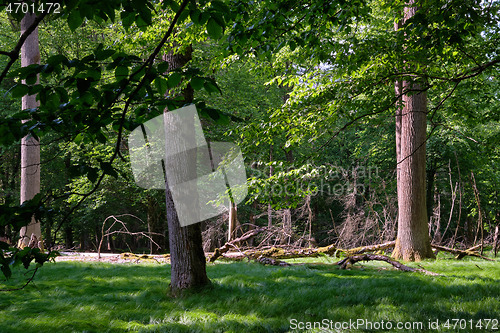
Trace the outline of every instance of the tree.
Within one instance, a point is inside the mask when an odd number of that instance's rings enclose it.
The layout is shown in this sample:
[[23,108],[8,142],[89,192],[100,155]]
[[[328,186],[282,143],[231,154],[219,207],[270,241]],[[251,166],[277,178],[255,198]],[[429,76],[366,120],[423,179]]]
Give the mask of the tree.
[[[358,1],[347,4],[341,1],[322,2],[262,1],[247,11],[251,13],[240,15],[241,19],[233,28],[232,49],[241,54],[247,52],[241,40],[252,44],[251,51],[261,58],[272,58],[277,67],[290,60],[294,65],[290,72],[275,77],[278,82],[293,86],[291,103],[296,111],[292,118],[285,111],[276,119],[279,124],[287,123],[294,132],[289,138],[287,145],[310,138],[319,143],[316,152],[323,152],[341,132],[358,124],[369,126],[375,122],[376,117],[402,107],[397,119],[396,156],[400,228],[395,256],[411,260],[433,257],[428,236],[425,190],[425,152],[427,113],[432,112],[429,123],[436,119],[436,111],[450,106],[445,102],[455,93],[460,82],[474,77],[500,63],[494,45],[499,39],[493,35],[498,31],[498,3],[480,4],[474,1],[452,2],[436,0],[417,3],[423,9],[417,11],[416,1],[400,1],[384,3]],[[388,23],[393,24],[387,17],[405,11],[402,28],[395,31]],[[400,103],[388,89],[393,89],[396,81],[397,94],[403,97]]]
[[[435,257],[432,251],[430,242],[426,204],[426,150],[425,152],[427,121],[427,93],[422,90],[423,86],[422,82],[412,82],[407,79],[403,83],[401,93],[403,93],[401,114],[397,115],[396,124],[397,175],[398,209],[398,232],[393,257],[411,261]],[[404,22],[414,16],[418,9],[413,0],[405,10]],[[404,50],[410,53],[414,50]],[[398,86],[396,93],[400,91]]]
[[[21,204],[34,198],[36,194],[40,193],[40,145],[38,139],[29,134],[21,139],[21,187],[20,198]],[[36,28],[27,38],[21,48],[21,66],[25,67],[36,64],[40,64],[40,56],[38,34],[38,28]],[[41,236],[41,224],[33,215],[31,223],[21,229],[19,247],[23,247],[27,246],[43,248]],[[36,109],[39,105],[36,99],[36,95],[26,95],[22,97],[22,109]],[[21,21],[21,36],[32,25],[36,17],[35,13],[27,13]],[[35,75],[31,80],[38,81],[38,75]]]
[[[174,295],[178,295],[184,290],[202,287],[210,283],[206,273],[206,260],[202,244],[201,223],[197,223],[181,227],[172,195],[168,183],[176,180],[166,178],[165,185],[166,210],[169,236],[169,244],[171,264],[171,281],[170,285],[171,291]],[[181,69],[192,59],[192,46],[190,45],[182,50],[171,51],[165,55],[164,60],[168,63],[170,72]],[[185,133],[185,137],[181,135],[173,137],[169,137],[167,141],[168,148],[172,151],[185,151],[181,148],[185,145],[189,146],[187,141],[192,139],[190,133]],[[183,103],[191,103],[193,100],[193,89],[189,83],[182,91],[181,98]],[[167,116],[169,109],[165,108],[165,127],[174,127],[179,126],[186,127],[185,124],[177,124],[175,119]],[[184,166],[184,172],[192,174],[192,169],[196,168],[196,164],[188,164]],[[191,131],[194,133],[194,123]],[[192,203],[196,206],[196,202]]]

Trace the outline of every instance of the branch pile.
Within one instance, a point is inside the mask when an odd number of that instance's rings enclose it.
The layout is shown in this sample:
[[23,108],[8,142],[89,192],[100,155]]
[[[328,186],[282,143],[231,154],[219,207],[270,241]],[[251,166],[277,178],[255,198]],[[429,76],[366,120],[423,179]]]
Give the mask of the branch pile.
[[[385,250],[395,247],[395,241],[385,242],[385,243],[347,249],[342,249],[338,248],[333,244],[324,247],[310,248],[292,248],[288,246],[276,246],[266,249],[250,249],[243,252],[236,246],[240,243],[251,238],[268,229],[266,227],[250,230],[240,237],[228,242],[221,247],[216,249],[212,256],[208,259],[212,263],[233,248],[240,252],[239,253],[231,255],[231,259],[239,260],[243,258],[255,259],[257,260],[261,257],[277,259],[288,259],[306,257],[316,257],[325,255],[334,256],[342,254],[348,257],[354,256],[357,258],[361,254],[368,252],[379,252]],[[496,261],[474,251],[477,247],[464,250],[455,249],[434,244],[431,244],[432,248],[441,251],[448,252],[457,255],[456,259],[460,259],[466,256],[472,256],[491,261]]]

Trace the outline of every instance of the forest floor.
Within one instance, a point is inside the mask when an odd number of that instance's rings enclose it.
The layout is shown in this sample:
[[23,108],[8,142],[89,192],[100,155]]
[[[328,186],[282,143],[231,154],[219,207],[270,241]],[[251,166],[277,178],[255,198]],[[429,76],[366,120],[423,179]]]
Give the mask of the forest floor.
[[[155,261],[123,263],[68,261],[45,264],[39,271],[34,281],[21,291],[0,293],[0,332],[231,332],[463,332],[500,332],[500,263],[466,258],[458,261],[440,253],[439,260],[407,264],[413,267],[419,266],[442,275],[434,276],[398,271],[382,261],[357,264],[347,270],[340,270],[334,263],[339,259],[327,257],[286,260],[300,265],[288,267],[265,266],[252,262],[230,262],[220,261],[206,266],[212,286],[198,293],[188,294],[180,298],[171,298],[168,293],[170,265]],[[27,278],[21,267],[9,282],[0,282],[2,288],[22,285]],[[370,325],[386,325],[384,329],[370,329]],[[412,328],[396,329],[398,323]]]

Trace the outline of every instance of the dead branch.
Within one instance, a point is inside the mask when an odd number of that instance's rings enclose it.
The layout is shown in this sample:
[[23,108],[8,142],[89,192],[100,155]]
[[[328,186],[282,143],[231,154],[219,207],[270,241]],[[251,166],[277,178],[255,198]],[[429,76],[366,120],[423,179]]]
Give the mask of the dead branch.
[[261,255],[255,260],[259,263],[265,265],[269,265],[285,267],[291,266],[292,265],[288,263],[283,261],[271,258],[265,257]]
[[[146,232],[133,232],[129,231],[126,224],[122,221],[117,218],[124,216],[130,216],[135,218],[144,223],[141,219],[131,214],[122,214],[116,216],[112,215],[107,217],[104,221],[102,226],[102,230],[101,237],[98,248],[98,259],[102,258],[101,257],[101,249],[104,238],[114,234],[125,234],[133,236],[142,236],[147,238],[159,248],[161,247],[152,239],[150,235],[156,234],[158,233]],[[114,221],[105,232],[104,229],[106,223],[111,217]],[[122,225],[121,229],[112,231],[111,230],[117,223]]]
[[224,253],[228,251],[229,251],[230,248],[236,248],[236,244],[249,239],[262,232],[266,230],[268,228],[257,228],[259,229],[254,229],[247,232],[243,235],[240,237],[228,242],[221,247],[220,248],[216,248],[213,254],[209,259],[209,262],[213,262],[218,258]]
[[365,252],[373,252],[387,249],[395,246],[395,241],[392,241],[384,243],[368,246],[359,247],[351,249],[346,250],[342,250],[348,256],[356,254],[361,254]]
[[457,255],[456,259],[460,259],[466,256],[472,256],[480,258],[485,260],[492,261],[496,261],[492,259],[484,256],[476,252],[468,250],[462,250],[450,248],[433,244],[431,246],[435,249],[451,253]]
[[[294,248],[289,246],[285,247],[276,246],[266,249],[255,249],[244,251],[243,255],[231,256],[231,259],[235,259],[239,260],[244,257],[259,258],[260,256],[277,259],[288,259],[306,257],[317,257],[323,255],[337,256],[337,254],[342,253],[349,257],[362,254],[366,252],[374,252],[388,249],[395,246],[395,241],[391,241],[380,244],[358,247],[350,249],[342,249],[336,248],[334,244],[328,246],[316,248]],[[222,247],[216,250],[208,261],[213,262],[218,258],[228,251],[238,242],[243,241],[252,236],[269,228],[263,228],[250,231],[241,237],[231,242],[227,243]],[[451,253],[457,255],[457,259],[461,259],[465,256],[473,256],[490,261],[494,260],[481,255],[473,250],[478,246],[465,250],[460,250],[432,244],[431,246],[437,250]]]
[[482,247],[483,245],[483,243],[476,245],[465,250],[466,251],[473,251],[477,250],[477,249]]
[[390,264],[397,269],[402,271],[411,272],[420,272],[426,274],[426,275],[439,276],[440,274],[428,271],[422,268],[413,268],[405,265],[384,255],[366,254],[361,255],[351,256],[341,260],[336,264],[340,266],[340,269],[346,269],[347,265],[350,264],[352,265],[360,261],[382,261],[386,262]]

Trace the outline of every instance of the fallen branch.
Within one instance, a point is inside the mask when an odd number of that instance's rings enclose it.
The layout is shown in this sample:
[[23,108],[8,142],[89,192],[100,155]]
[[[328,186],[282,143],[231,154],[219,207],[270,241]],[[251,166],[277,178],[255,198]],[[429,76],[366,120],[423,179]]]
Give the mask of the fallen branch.
[[264,231],[267,229],[265,228],[257,228],[259,229],[254,229],[247,232],[243,235],[242,236],[224,244],[221,248],[216,248],[214,252],[210,258],[209,257],[209,262],[213,262],[224,254],[232,248],[237,248],[236,245],[237,244],[241,242],[249,239],[253,237],[259,233]]
[[387,249],[395,246],[395,241],[391,241],[385,243],[367,246],[354,248],[346,250],[342,250],[348,256],[356,254],[361,254],[365,252],[373,252]]
[[265,265],[281,266],[284,267],[290,266],[292,265],[288,263],[283,261],[271,258],[265,257],[261,255],[255,260],[259,263]]
[[360,261],[382,261],[386,262],[390,264],[397,269],[402,271],[411,272],[420,272],[426,274],[426,275],[439,276],[440,274],[428,271],[422,268],[413,268],[405,265],[388,257],[383,255],[367,254],[351,256],[341,260],[336,264],[340,266],[340,269],[346,269],[347,265],[350,264],[352,265]]
[[483,243],[479,244],[465,250],[466,251],[473,251],[477,250],[477,249],[482,247],[483,245]]
[[[303,248],[273,247],[263,250],[248,250],[236,256],[231,256],[231,259],[240,260],[244,257],[250,257],[255,259],[261,256],[268,258],[281,259],[287,259],[307,257],[317,257],[323,255],[335,256],[339,253],[343,253],[348,257],[362,254],[366,252],[372,252],[384,250],[391,248],[395,246],[395,241],[391,241],[385,243],[348,249],[342,249],[336,248],[333,244],[328,246],[316,248]],[[248,232],[241,237],[227,243],[222,247],[215,250],[214,254],[210,257],[209,261],[213,262],[218,258],[235,246],[234,244],[245,240],[266,229],[266,228],[252,230]],[[457,255],[456,259],[460,259],[466,256],[472,256],[491,261],[496,261],[471,250],[477,247],[465,250],[455,249],[433,244],[432,243],[431,247],[437,250],[451,253]]]
[[476,252],[468,250],[462,250],[450,248],[433,244],[431,246],[436,249],[442,251],[448,252],[457,255],[456,259],[460,259],[466,256],[472,256],[480,258],[485,260],[492,261],[496,261],[492,259],[484,256]]

